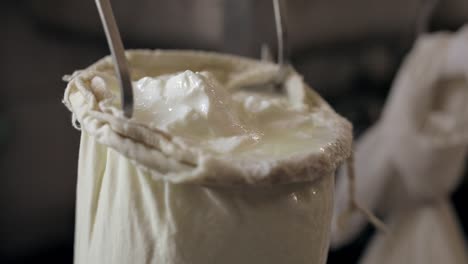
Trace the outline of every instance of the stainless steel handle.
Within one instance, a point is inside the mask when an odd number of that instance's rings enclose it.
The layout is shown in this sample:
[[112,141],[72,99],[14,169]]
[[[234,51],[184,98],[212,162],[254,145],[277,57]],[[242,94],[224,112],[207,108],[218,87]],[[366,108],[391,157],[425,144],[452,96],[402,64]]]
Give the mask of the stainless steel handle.
[[133,114],[133,94],[132,85],[124,48],[118,28],[115,19],[110,2],[109,0],[96,0],[97,7],[105,32],[107,40],[112,56],[116,73],[120,82],[121,102],[122,109],[125,117],[131,118]]
[[276,29],[277,37],[278,52],[277,57],[277,63],[282,66],[288,64],[289,64],[289,53],[288,38],[286,22],[286,15],[285,4],[284,0],[273,0],[274,13]]
[[273,0],[274,13],[276,30],[277,38],[277,50],[278,48],[277,56],[277,63],[279,66],[279,70],[278,74],[275,79],[275,85],[277,90],[280,91],[282,88],[286,77],[290,68],[289,47],[286,20],[285,0]]

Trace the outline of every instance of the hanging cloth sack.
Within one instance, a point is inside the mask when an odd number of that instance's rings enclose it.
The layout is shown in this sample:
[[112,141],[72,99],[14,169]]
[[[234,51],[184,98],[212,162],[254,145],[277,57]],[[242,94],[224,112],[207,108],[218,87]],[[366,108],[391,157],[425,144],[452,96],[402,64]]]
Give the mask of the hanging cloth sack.
[[[337,114],[291,70],[285,81],[286,96],[292,104],[307,108],[320,120],[326,120],[330,143],[315,151],[278,160],[241,159],[228,155],[214,154],[189,141],[133,119],[124,118],[109,84],[115,80],[111,59],[107,57],[70,77],[64,100],[82,131],[78,171],[75,245],[75,264],[89,263],[222,264],[253,263],[257,264],[292,263],[296,264],[325,263],[328,249],[333,202],[334,176],[335,167],[351,153],[351,125]],[[234,56],[188,51],[130,51],[127,56],[134,80],[147,76],[157,76],[190,70],[194,72],[209,72],[227,89],[235,89],[264,82],[275,78],[279,68],[275,65]]]
[[[384,216],[389,230],[387,234],[378,233],[372,241],[360,262],[365,264],[384,263],[414,264],[441,263],[455,264],[468,263],[467,248],[450,201],[450,195],[456,188],[463,174],[467,152],[468,132],[468,27],[464,27],[457,33],[438,33],[421,37],[405,60],[392,89],[381,118],[357,143],[355,154],[356,168],[356,199],[365,206]],[[339,223],[340,215],[345,211],[349,200],[347,177],[340,177],[337,186],[332,244],[337,247],[351,241],[365,226],[365,219],[359,214],[352,214],[345,225]]]

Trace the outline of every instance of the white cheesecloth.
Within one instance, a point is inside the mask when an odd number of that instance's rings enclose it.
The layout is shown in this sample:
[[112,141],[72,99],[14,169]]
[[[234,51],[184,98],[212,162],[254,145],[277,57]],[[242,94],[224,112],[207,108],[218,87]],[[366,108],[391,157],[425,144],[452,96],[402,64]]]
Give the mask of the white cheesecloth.
[[[465,166],[468,142],[468,26],[455,33],[437,33],[420,37],[412,50],[405,60],[397,76],[380,120],[362,136],[356,145],[355,154],[356,184],[356,199],[365,206],[384,216],[389,229],[388,234],[377,233],[359,262],[364,264],[387,263],[414,264],[441,263],[454,264],[468,263],[467,248],[454,211],[450,203],[450,196],[461,180]],[[339,215],[346,211],[349,201],[347,177],[340,177],[337,183],[334,219],[332,235],[332,245],[338,247],[352,240],[364,227],[366,220],[361,214],[354,213],[342,228],[339,224]]]
[[[135,121],[124,118],[121,111],[108,102],[112,97],[106,86],[94,85],[91,81],[94,76],[113,75],[112,60],[108,57],[70,77],[64,100],[82,131],[78,175],[75,244],[75,263],[91,263],[226,264],[325,263],[328,247],[333,203],[334,173],[337,165],[349,156],[351,147],[351,125],[337,114],[292,71],[286,80],[286,90],[292,104],[304,104],[326,121],[335,140],[317,152],[275,161],[233,159],[230,155],[213,155],[181,139]],[[211,72],[228,90],[274,78],[278,69],[275,65],[239,57],[212,53],[184,51],[139,51],[126,52],[132,71],[132,79],[178,72],[186,70]]]

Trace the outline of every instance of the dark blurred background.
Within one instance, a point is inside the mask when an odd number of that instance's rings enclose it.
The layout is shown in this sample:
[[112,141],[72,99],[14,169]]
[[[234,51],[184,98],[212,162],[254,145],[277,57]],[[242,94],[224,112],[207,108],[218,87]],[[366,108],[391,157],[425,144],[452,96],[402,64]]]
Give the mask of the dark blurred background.
[[[71,263],[73,251],[74,205],[79,132],[72,128],[70,114],[60,102],[66,84],[61,81],[62,76],[83,68],[109,53],[93,0],[0,0],[0,263]],[[305,77],[306,81],[322,94],[338,111],[354,123],[356,137],[378,118],[395,74],[404,56],[412,46],[415,39],[416,22],[423,4],[422,0],[360,0],[350,1],[328,0],[289,0],[288,5],[288,26],[292,51],[292,63]],[[213,50],[259,58],[261,44],[266,43],[275,49],[273,14],[271,0],[112,0],[114,10],[127,48],[176,48]],[[468,21],[468,0],[441,0],[429,22],[429,30],[455,30]],[[329,263],[355,263],[373,232],[370,226],[352,245],[331,253]],[[468,186],[466,180],[452,197],[466,232],[468,225],[467,209],[462,209],[463,201],[467,201]]]

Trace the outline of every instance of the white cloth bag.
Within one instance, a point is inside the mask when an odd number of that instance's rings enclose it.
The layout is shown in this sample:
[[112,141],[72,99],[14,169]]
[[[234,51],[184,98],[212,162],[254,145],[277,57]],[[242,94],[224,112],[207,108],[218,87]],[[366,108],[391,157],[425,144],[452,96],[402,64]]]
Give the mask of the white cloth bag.
[[[379,233],[373,240],[360,262],[365,264],[384,263],[409,263],[414,264],[441,263],[454,264],[468,263],[467,248],[454,212],[449,200],[450,195],[459,183],[463,174],[468,143],[468,27],[464,27],[457,34],[443,33],[422,36],[406,59],[398,74],[380,121],[365,133],[357,144],[355,153],[356,185],[356,197],[359,202],[384,216],[389,229],[388,234]],[[344,229],[338,224],[339,215],[346,210],[348,202],[347,177],[341,177],[337,184],[332,243],[336,247],[352,240],[365,224],[365,218],[358,214],[352,215]]]
[[[111,103],[112,97],[106,85],[99,80],[112,78],[113,67],[109,58],[105,58],[87,69],[71,76],[64,100],[82,129],[78,176],[76,222],[75,263],[92,263],[223,264],[325,263],[328,247],[333,203],[334,171],[338,163],[349,155],[351,142],[351,125],[339,116],[317,95],[308,88],[297,73],[291,72],[286,84],[291,103],[305,104],[321,110],[318,115],[331,118],[331,131],[336,137],[336,142],[313,154],[274,162],[238,160],[228,156],[215,156],[155,128],[123,118],[120,110]],[[240,85],[251,84],[274,77],[277,72],[276,66],[238,57],[198,52],[166,51],[134,51],[126,53],[135,78],[187,70],[212,72],[229,90]]]

